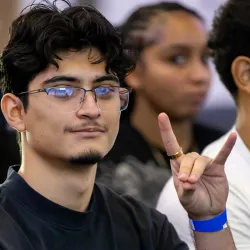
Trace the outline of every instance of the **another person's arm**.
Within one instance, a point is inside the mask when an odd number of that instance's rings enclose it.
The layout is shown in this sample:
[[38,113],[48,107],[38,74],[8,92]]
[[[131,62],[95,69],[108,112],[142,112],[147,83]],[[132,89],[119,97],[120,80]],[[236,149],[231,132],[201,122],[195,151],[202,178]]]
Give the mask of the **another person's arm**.
[[188,217],[192,219],[192,225],[194,229],[194,239],[197,250],[236,250],[232,235],[229,226],[225,227],[227,224],[227,217],[223,216],[226,208],[226,203],[229,191],[228,183],[224,167],[226,161],[231,152],[236,140],[236,133],[231,133],[227,140],[214,159],[205,156],[201,156],[195,152],[185,155],[180,149],[181,147],[178,143],[172,129],[168,116],[165,114],[159,114],[159,125],[165,149],[171,160],[171,166],[173,177],[173,182],[180,202],[187,212]]
[[224,250],[236,250],[236,249],[232,236],[229,226],[227,228],[221,231],[219,231],[215,233],[206,233],[194,232],[194,238],[196,245],[196,249],[199,250],[215,250],[219,249]]

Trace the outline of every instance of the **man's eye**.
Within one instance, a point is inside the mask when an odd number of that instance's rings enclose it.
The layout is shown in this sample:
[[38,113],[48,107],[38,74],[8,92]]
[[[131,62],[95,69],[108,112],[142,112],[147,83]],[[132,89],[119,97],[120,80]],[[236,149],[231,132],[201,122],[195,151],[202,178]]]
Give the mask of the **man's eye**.
[[48,94],[49,96],[62,97],[68,97],[72,96],[72,95],[74,92],[74,88],[66,87],[68,88],[63,87],[61,88],[53,88],[49,89]]

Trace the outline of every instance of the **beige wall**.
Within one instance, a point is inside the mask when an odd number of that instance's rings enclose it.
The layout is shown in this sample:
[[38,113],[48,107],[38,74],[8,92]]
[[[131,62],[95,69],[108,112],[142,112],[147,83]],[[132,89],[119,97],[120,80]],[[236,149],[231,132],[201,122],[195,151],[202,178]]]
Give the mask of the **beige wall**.
[[8,40],[9,36],[9,27],[11,23],[15,17],[17,13],[17,6],[18,0],[0,0],[0,53]]

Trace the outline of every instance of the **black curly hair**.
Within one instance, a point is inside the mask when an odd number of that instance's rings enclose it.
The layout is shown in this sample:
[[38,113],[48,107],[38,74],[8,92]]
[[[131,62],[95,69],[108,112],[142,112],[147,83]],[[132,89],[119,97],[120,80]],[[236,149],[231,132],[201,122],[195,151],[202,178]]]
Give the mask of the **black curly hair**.
[[212,28],[208,44],[212,52],[213,59],[215,64],[216,68],[221,80],[224,84],[236,101],[237,97],[238,90],[233,78],[231,71],[231,66],[234,60],[239,56],[245,56],[250,57],[250,1],[246,0],[228,0],[225,4],[221,5],[221,6],[217,11],[214,19]]
[[[148,29],[150,29],[151,22],[156,18],[162,13],[170,13],[180,11],[191,15],[197,18],[202,22],[205,22],[202,16],[194,10],[187,7],[177,2],[161,2],[155,4],[145,5],[135,10],[121,26],[117,27],[117,30],[120,32],[121,36],[125,43],[126,47],[132,49],[136,54],[136,59],[140,59],[140,55],[146,47],[152,46],[154,44],[154,40],[150,41],[144,41],[143,36]],[[128,108],[124,111],[122,113],[121,119],[125,119],[125,120],[129,119],[134,106],[136,92],[132,92],[130,96],[130,104]],[[142,34],[142,37],[138,36],[134,37],[133,34]],[[124,84],[126,85],[126,81]]]
[[[58,66],[57,62],[62,59],[58,56],[58,52],[71,50],[78,51],[84,48],[96,48],[101,52],[102,57],[92,63],[99,63],[105,60],[106,64],[106,71],[116,74],[120,79],[124,79],[125,76],[135,68],[135,60],[131,53],[125,48],[119,34],[111,24],[100,12],[90,5],[78,6],[72,6],[67,0],[55,1],[52,3],[48,0],[44,0],[37,4],[32,4],[22,12],[21,16],[16,19],[12,24],[10,31],[10,39],[2,54],[0,75],[1,79],[1,88],[3,93],[10,92],[16,94],[27,91],[29,82],[40,72],[47,68],[51,64]],[[57,7],[58,2],[62,2],[68,5],[62,10]],[[23,106],[28,107],[27,98]]]

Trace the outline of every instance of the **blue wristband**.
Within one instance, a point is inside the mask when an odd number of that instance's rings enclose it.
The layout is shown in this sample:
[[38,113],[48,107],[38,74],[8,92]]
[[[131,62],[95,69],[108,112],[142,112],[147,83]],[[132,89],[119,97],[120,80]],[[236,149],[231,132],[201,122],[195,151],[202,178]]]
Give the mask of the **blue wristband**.
[[223,213],[211,219],[207,220],[191,220],[190,218],[190,225],[193,230],[200,232],[215,232],[220,231],[226,228],[227,226],[227,216],[226,209]]

